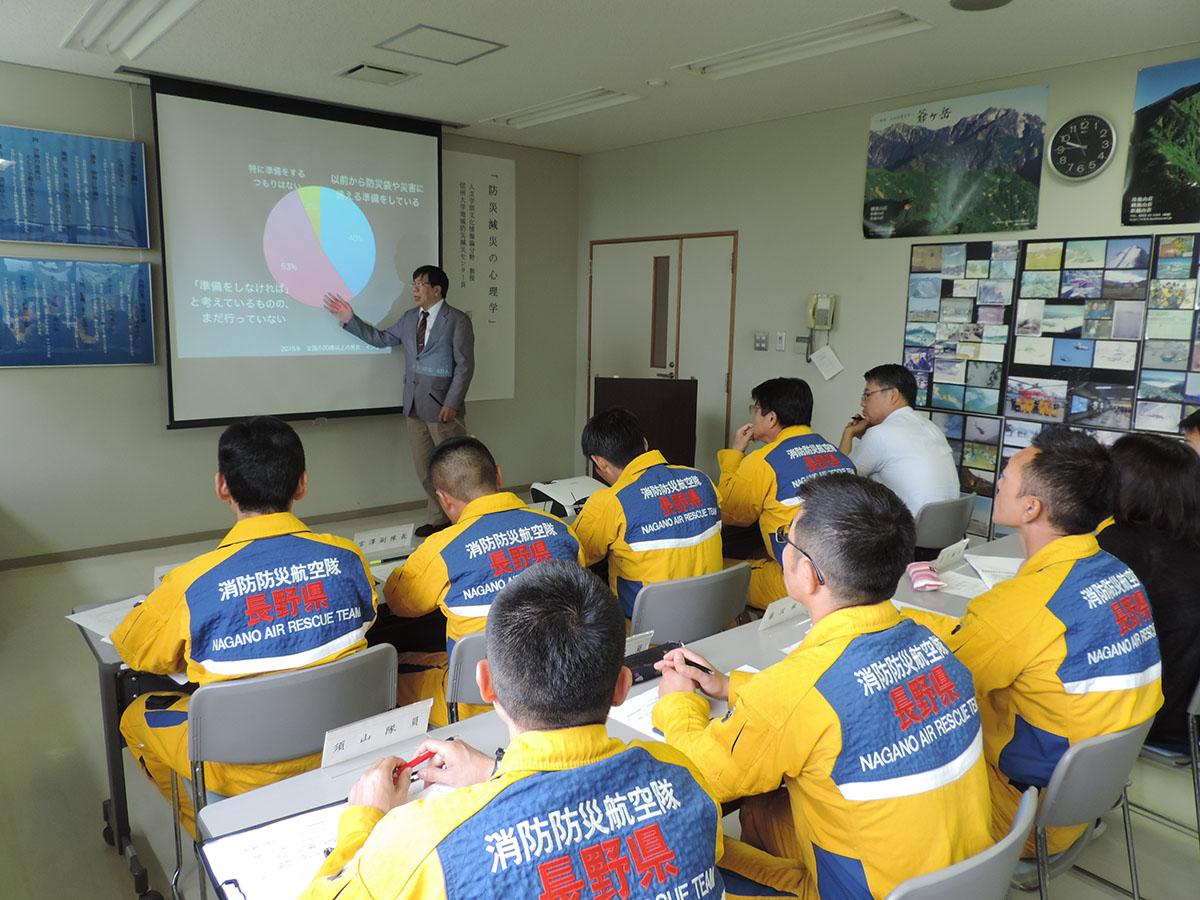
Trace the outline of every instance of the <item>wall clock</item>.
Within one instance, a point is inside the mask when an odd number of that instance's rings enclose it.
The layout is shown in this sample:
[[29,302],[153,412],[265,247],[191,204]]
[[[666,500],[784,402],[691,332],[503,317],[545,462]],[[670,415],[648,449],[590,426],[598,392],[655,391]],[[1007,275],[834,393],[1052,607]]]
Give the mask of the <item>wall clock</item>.
[[1079,114],[1064,121],[1053,134],[1047,146],[1047,157],[1050,165],[1057,174],[1071,181],[1079,181],[1094,177],[1106,168],[1114,156],[1116,143],[1115,129],[1105,117],[1094,114]]

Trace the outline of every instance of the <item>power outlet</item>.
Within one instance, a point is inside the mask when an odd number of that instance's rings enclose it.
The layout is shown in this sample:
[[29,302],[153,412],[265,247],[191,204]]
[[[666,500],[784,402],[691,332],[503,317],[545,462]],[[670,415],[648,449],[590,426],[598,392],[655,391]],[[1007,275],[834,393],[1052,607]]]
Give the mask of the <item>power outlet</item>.
[[390,559],[406,555],[411,551],[414,525],[410,524],[392,526],[355,533],[352,539],[360,548],[369,561]]
[[777,331],[775,334],[775,350],[781,352],[786,352],[787,346],[787,336],[785,331]]
[[793,350],[796,354],[807,356],[810,340],[810,336],[797,334],[794,339]]
[[769,333],[766,331],[754,331],[754,351],[769,351]]

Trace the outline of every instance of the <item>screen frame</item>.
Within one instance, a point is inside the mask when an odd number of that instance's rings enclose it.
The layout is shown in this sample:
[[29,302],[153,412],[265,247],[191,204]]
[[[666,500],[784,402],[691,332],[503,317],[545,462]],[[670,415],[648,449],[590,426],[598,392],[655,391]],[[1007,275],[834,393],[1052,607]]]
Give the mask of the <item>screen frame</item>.
[[[167,376],[168,430],[188,428],[222,426],[242,420],[244,416],[180,419],[175,414],[172,360],[170,303],[164,216],[158,116],[158,95],[162,94],[298,116],[416,134],[435,138],[437,158],[437,192],[439,219],[436,240],[437,265],[442,266],[443,250],[442,230],[443,206],[442,176],[443,126],[441,122],[356,107],[337,105],[314,100],[214,83],[188,80],[154,73],[138,73],[146,76],[150,83],[154,141],[154,166],[158,215],[158,233],[161,258],[163,317]],[[404,413],[401,406],[317,411],[276,411],[269,414],[284,420],[301,421]]]

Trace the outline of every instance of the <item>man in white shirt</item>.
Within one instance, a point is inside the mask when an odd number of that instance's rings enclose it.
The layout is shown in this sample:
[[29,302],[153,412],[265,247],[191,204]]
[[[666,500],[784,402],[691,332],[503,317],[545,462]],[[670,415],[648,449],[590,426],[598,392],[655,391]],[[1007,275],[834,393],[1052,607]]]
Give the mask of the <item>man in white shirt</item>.
[[861,414],[853,417],[844,429],[839,446],[840,451],[850,456],[859,474],[886,485],[901,498],[915,517],[922,506],[933,502],[955,499],[959,496],[959,478],[953,455],[942,430],[929,419],[911,409],[916,399],[916,384],[912,373],[899,364],[882,364],[864,373],[865,387],[861,397]]

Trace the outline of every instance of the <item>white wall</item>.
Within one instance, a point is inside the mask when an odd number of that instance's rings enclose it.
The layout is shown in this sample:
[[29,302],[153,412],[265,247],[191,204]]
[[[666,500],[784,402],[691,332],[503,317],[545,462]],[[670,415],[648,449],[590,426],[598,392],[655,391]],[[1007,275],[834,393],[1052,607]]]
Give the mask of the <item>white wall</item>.
[[[225,528],[229,513],[211,494],[218,428],[166,430],[166,368],[163,362],[151,367],[0,369],[0,562],[17,558]],[[571,421],[574,407],[575,311],[570,299],[576,287],[577,158],[570,155],[448,136],[444,147],[516,159],[517,205],[517,374],[514,400],[473,403],[468,410],[469,429],[491,445],[510,483],[519,484],[563,474],[575,466],[574,435],[544,430],[544,421]],[[309,517],[425,499],[412,467],[401,417],[390,415],[297,424],[307,452],[312,490],[296,511]],[[0,63],[0,123],[146,141],[148,161],[154,158],[149,89],[118,82]],[[138,251],[23,244],[0,245],[0,255],[152,261],[154,274],[157,359],[165,360],[156,174],[150,170],[152,251]]]
[[[1200,43],[1184,47],[963,86],[933,95],[915,95],[582,157],[580,164],[580,212],[577,422],[585,416],[585,391],[588,241],[607,238],[733,229],[740,231],[733,389],[734,429],[755,383],[780,375],[804,377],[813,387],[816,400],[814,427],[836,441],[849,415],[857,409],[862,372],[877,363],[900,361],[910,245],[951,238],[865,240],[860,233],[869,120],[874,113],[932,100],[1030,84],[1050,84],[1047,132],[1073,113],[1098,112],[1107,115],[1124,138],[1131,129],[1136,72],[1142,67],[1200,55]],[[1125,154],[1121,149],[1112,166],[1095,179],[1081,184],[1067,184],[1044,172],[1037,230],[979,237],[1083,236],[1148,231],[1120,226]],[[832,343],[847,370],[828,383],[791,348],[796,331],[803,331],[802,300],[817,290],[842,295]],[[788,352],[751,350],[754,330],[788,331]]]

